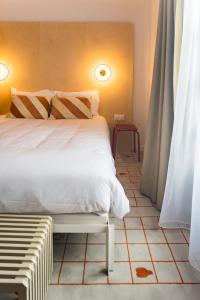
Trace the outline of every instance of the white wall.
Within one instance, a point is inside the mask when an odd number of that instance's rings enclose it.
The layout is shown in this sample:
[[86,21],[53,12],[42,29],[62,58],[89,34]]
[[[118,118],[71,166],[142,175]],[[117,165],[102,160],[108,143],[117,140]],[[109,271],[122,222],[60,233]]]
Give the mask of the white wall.
[[156,27],[156,23],[158,3],[159,0],[0,0],[0,21],[126,21],[133,22],[135,31],[134,75],[134,122],[139,126],[142,136],[142,144],[144,141],[145,129],[148,111],[150,84],[151,84],[152,64],[154,52],[154,46]]

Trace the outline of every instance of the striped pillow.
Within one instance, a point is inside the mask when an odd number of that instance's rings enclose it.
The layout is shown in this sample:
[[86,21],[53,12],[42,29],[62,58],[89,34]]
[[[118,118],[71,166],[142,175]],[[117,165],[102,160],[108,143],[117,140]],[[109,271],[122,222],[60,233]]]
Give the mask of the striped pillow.
[[76,97],[72,96],[62,97],[55,96],[53,99],[52,103],[50,119],[92,119],[91,104],[88,98],[84,97]]
[[18,118],[37,119],[48,119],[48,114],[50,106],[51,98],[51,96],[28,95],[26,95],[20,94],[18,95],[12,95],[12,100],[9,117],[14,118]]

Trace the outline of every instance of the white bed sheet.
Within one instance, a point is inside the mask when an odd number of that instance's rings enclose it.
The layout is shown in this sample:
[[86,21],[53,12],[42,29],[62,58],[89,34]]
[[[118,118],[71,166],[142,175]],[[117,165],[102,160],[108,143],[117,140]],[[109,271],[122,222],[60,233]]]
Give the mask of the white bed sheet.
[[97,116],[90,120],[38,120],[16,119],[0,118],[0,213],[47,213],[51,214],[101,212],[111,212],[117,217],[121,218],[129,212],[129,203],[122,187],[115,175],[116,172],[111,152],[108,127],[105,119],[101,116]]

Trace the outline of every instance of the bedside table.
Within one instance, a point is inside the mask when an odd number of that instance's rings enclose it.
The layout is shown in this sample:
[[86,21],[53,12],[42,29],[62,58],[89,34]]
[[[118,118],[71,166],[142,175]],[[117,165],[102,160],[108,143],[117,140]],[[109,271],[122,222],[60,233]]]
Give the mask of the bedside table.
[[131,124],[115,124],[114,128],[113,129],[112,147],[112,151],[114,159],[115,159],[116,155],[117,139],[118,133],[123,132],[131,132],[132,134],[132,144],[131,142],[132,147],[131,151],[135,152],[136,154],[136,139],[137,141],[138,159],[139,163],[140,161],[140,135],[138,131],[138,129],[135,125],[130,123]]

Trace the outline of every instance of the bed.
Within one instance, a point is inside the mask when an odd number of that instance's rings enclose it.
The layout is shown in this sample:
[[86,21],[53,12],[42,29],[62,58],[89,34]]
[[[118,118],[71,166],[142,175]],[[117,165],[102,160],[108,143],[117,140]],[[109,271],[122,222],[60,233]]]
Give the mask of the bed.
[[109,212],[120,219],[129,212],[129,203],[122,187],[115,175],[115,168],[110,146],[109,131],[106,121],[102,116],[96,116],[89,120],[81,119],[44,120],[0,118],[0,213],[22,214],[45,214],[52,215],[54,219],[54,232],[107,232],[107,265],[108,271],[113,270],[113,258],[114,226],[109,223]]

